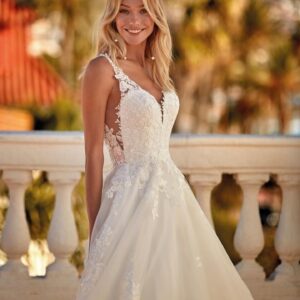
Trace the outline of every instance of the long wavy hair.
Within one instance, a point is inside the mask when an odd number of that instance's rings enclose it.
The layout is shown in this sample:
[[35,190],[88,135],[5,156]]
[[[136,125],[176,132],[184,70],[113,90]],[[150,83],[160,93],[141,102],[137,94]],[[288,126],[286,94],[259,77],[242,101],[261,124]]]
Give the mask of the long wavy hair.
[[[162,0],[143,0],[145,8],[154,22],[154,30],[147,40],[145,56],[147,58],[156,57],[152,62],[152,76],[155,83],[164,90],[173,90],[174,88],[172,81],[169,74],[170,65],[172,61],[172,41],[170,32],[163,6]],[[126,44],[119,34],[115,24],[115,19],[119,11],[122,0],[107,0],[103,14],[98,23],[97,33],[95,37],[96,41],[96,55],[107,52],[115,64],[117,64],[117,58],[124,57],[126,56]],[[117,38],[118,42],[115,41]]]

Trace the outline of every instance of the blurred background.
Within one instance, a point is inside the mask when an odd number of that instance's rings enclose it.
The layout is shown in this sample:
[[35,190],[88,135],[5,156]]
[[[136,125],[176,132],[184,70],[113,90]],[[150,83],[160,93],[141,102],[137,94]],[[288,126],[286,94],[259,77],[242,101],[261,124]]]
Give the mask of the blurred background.
[[[174,47],[174,62],[171,73],[181,100],[180,111],[174,127],[174,133],[220,134],[300,135],[300,0],[195,0],[165,1]],[[84,66],[96,54],[93,40],[97,30],[97,22],[104,4],[104,0],[0,0],[0,130],[61,130],[65,131],[82,130],[82,121],[80,107],[80,81],[78,77]],[[233,247],[232,241],[239,215],[242,198],[241,190],[231,174],[224,174],[221,182],[213,191],[212,210],[217,232],[234,263],[241,259]],[[46,238],[55,200],[55,194],[44,170],[36,170],[33,174],[33,180],[25,195],[27,219],[32,239],[39,242]],[[258,199],[260,206],[260,214],[265,236],[265,247],[258,259],[269,275],[279,263],[273,244],[274,231],[277,225],[281,206],[281,191],[273,177],[262,186]],[[74,210],[80,242],[86,240],[88,227],[85,210],[84,189],[84,174],[74,190]],[[2,224],[8,207],[8,188],[0,180]],[[82,271],[83,245],[79,244],[71,260]],[[6,258],[2,252],[3,264]]]
[[[173,132],[214,133],[287,134],[300,134],[300,71],[299,67],[300,55],[300,2],[296,0],[217,0],[165,1],[174,43],[174,64],[172,70],[172,76],[181,99],[181,109]],[[0,63],[0,129],[39,130],[45,129],[58,130],[82,130],[79,102],[79,92],[80,83],[78,76],[83,67],[95,54],[93,40],[97,30],[97,22],[104,4],[104,0],[70,0],[66,1],[40,0],[1,0],[0,33],[1,50]]]

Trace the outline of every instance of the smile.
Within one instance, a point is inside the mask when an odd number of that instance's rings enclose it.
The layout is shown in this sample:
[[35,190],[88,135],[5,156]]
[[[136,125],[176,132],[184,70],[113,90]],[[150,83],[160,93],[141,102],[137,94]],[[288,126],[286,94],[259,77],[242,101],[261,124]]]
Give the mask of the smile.
[[133,29],[135,30],[131,29],[125,29],[126,31],[132,34],[137,34],[143,31],[145,29]]

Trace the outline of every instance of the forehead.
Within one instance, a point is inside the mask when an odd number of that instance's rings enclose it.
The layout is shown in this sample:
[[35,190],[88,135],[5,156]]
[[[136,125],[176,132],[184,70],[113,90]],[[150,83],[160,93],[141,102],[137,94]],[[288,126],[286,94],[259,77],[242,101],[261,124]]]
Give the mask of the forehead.
[[143,0],[122,0],[121,3],[121,5],[132,7],[139,7],[144,6],[144,4]]

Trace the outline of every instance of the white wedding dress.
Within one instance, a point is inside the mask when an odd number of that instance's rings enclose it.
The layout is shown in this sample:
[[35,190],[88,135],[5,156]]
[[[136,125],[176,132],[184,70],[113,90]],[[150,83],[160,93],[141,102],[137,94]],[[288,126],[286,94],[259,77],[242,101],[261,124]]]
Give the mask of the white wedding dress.
[[100,54],[111,63],[120,87],[121,99],[114,112],[115,119],[110,122],[111,126],[105,124],[105,141],[109,148],[114,167],[104,180],[101,206],[92,232],[89,251],[85,261],[85,269],[81,278],[76,300],[249,300],[253,298],[235,268],[212,227],[200,207],[193,193],[183,175],[171,159],[169,151],[169,142],[172,128],[179,109],[179,101],[175,92],[165,91],[160,102],[153,96],[128,77],[122,70],[113,63],[107,54]]

